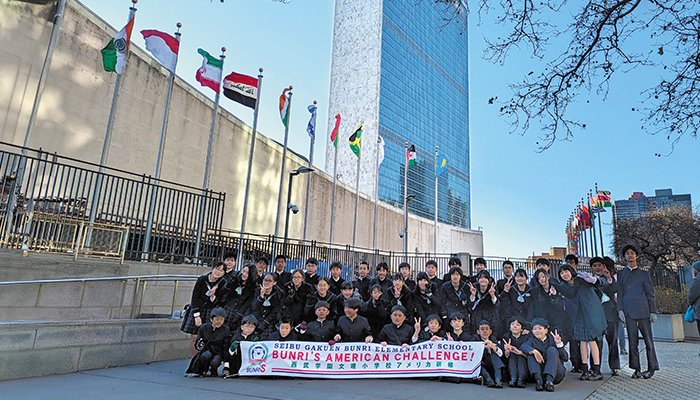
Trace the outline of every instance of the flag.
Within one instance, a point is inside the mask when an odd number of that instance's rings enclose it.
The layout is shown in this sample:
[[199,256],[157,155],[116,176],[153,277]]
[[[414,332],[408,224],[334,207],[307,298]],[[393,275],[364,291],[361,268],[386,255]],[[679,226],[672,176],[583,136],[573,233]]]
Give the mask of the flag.
[[312,139],[315,137],[316,118],[317,114],[317,108],[315,104],[310,104],[307,108],[311,115],[310,119],[307,125],[307,132]]
[[203,86],[209,87],[217,93],[220,93],[220,84],[223,64],[223,60],[213,57],[207,52],[201,48],[197,50],[199,54],[203,56],[202,66],[197,70],[196,79]]
[[279,104],[280,116],[284,126],[287,127],[289,116],[289,100],[286,94],[291,89],[286,87],[280,97]]
[[363,125],[361,123],[358,127],[350,137],[349,140],[350,147],[357,157],[360,157],[360,145],[362,130]]
[[581,205],[580,207],[581,219],[583,223],[583,229],[586,229],[592,227],[592,221],[590,212],[589,208],[585,205]]
[[134,22],[134,17],[132,17],[126,25],[126,26],[119,31],[101,51],[103,60],[103,66],[106,71],[115,72],[118,74],[122,74],[125,66],[131,34]]
[[602,212],[606,212],[605,208],[601,206],[591,206],[591,212],[594,213]]
[[258,92],[258,79],[253,77],[232,72],[232,73],[224,78],[223,88],[223,92],[226,97],[245,106],[255,109]]
[[155,58],[161,62],[167,69],[174,73],[176,68],[180,42],[177,39],[166,33],[155,30],[142,30],[141,33],[144,38],[147,50],[151,52]]
[[384,137],[379,136],[378,146],[377,148],[378,154],[377,159],[378,157],[378,161],[377,165],[381,165],[383,161],[385,154],[385,142],[383,138]]
[[598,205],[598,201],[597,197],[595,197],[591,196],[590,199],[590,203],[592,207]]
[[332,140],[334,146],[337,148],[338,142],[338,135],[337,135],[341,118],[341,116],[339,112],[335,117],[336,120],[334,128],[331,133],[331,142]]
[[443,155],[437,157],[436,162],[436,177],[437,177],[444,173],[447,169],[448,159]]
[[411,145],[407,150],[406,156],[407,168],[409,168],[414,165],[416,164],[416,154],[415,145]]
[[609,191],[605,191],[597,190],[597,202],[599,206],[604,207],[612,207],[612,205],[610,195],[611,194]]

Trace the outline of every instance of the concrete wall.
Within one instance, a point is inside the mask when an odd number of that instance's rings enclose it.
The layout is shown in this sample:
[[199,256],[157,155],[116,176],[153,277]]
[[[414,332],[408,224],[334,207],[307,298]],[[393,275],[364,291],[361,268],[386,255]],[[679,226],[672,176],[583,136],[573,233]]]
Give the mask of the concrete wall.
[[160,319],[162,320],[132,320],[82,321],[38,323],[34,322],[22,323],[0,323],[0,380],[4,380],[69,373],[86,370],[97,369],[187,358],[190,354],[188,336],[179,331],[180,320]]
[[[92,162],[99,162],[116,75],[103,71],[100,50],[117,31],[74,0],[69,0],[30,146]],[[22,145],[24,138],[52,26],[54,4],[36,4],[13,0],[0,0],[0,141]],[[107,165],[141,174],[153,174],[167,86],[167,70],[142,49],[132,45],[124,76]],[[180,78],[176,76],[162,171],[163,179],[198,187],[202,183],[213,102]],[[218,129],[215,135],[210,188],[227,194],[223,227],[231,229],[240,229],[249,148],[253,130],[223,108],[218,116]],[[274,230],[283,146],[259,134],[256,143],[246,231],[270,235]],[[332,176],[320,171],[295,177],[292,203],[303,206],[307,178],[312,180],[307,238],[324,242],[329,240]],[[339,184],[336,196],[334,243],[352,243],[355,188]],[[377,248],[401,251],[402,244],[398,234],[403,225],[402,210],[383,204],[379,210]],[[439,252],[459,252],[482,253],[481,233],[445,226],[440,228]],[[411,217],[409,250],[433,251],[433,222]],[[373,203],[363,195],[359,206],[357,246],[372,247]],[[290,237],[302,237],[303,211],[290,219]],[[290,171],[308,163],[305,159],[289,151],[285,168]],[[366,153],[372,161],[375,155]]]

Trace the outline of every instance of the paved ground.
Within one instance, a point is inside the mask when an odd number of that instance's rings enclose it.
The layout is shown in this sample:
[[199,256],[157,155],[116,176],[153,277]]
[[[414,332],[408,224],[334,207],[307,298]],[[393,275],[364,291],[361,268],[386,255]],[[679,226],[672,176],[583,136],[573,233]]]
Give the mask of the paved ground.
[[[271,379],[240,378],[227,380],[210,378],[185,378],[183,372],[187,366],[187,360],[158,363],[146,365],[90,371],[65,375],[0,382],[0,400],[27,399],[73,399],[96,398],[100,400],[121,399],[262,399],[373,399],[424,399],[477,397],[481,400],[516,396],[520,399],[658,399],[700,399],[700,343],[657,343],[657,351],[662,369],[650,380],[630,380],[631,370],[624,368],[622,377],[611,377],[604,362],[605,380],[598,382],[580,382],[575,374],[569,374],[553,393],[537,393],[532,383],[525,389],[492,389],[468,383],[456,384],[421,379],[361,380]],[[623,365],[628,359],[623,356]]]

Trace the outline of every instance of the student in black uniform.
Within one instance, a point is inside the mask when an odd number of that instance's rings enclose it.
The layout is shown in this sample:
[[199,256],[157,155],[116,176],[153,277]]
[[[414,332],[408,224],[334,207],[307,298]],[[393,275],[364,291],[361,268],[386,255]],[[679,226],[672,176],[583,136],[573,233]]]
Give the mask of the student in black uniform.
[[388,265],[384,262],[380,262],[376,267],[376,276],[370,280],[370,286],[378,284],[382,287],[382,291],[384,291],[392,285],[392,281],[388,275],[389,271]]
[[363,305],[360,314],[366,318],[370,326],[371,333],[373,337],[378,337],[379,334],[384,325],[388,323],[389,319],[389,311],[390,309],[389,302],[384,299],[382,288],[379,284],[374,284],[370,290],[370,299],[363,303]]
[[407,311],[404,312],[409,320],[412,320],[414,316],[413,314],[414,310],[413,294],[405,284],[404,281],[404,277],[401,273],[397,273],[392,276],[392,286],[384,291],[384,298],[388,301],[390,308],[392,308],[397,305],[403,306]]
[[496,344],[496,340],[492,333],[492,329],[488,320],[481,320],[478,325],[478,329],[476,334],[473,338],[474,341],[484,341],[484,350],[482,358],[482,363],[480,375],[486,385],[491,388],[503,388],[502,379],[502,369],[505,367],[501,358],[503,355],[503,350]]
[[333,320],[335,319],[333,304],[336,296],[329,291],[330,286],[330,282],[328,278],[324,277],[320,278],[316,286],[316,291],[308,295],[304,315],[305,313],[305,320],[308,321],[313,320],[315,315],[315,305],[320,301],[326,301],[330,306],[330,315],[328,315],[328,319]]
[[411,280],[410,277],[410,273],[411,267],[409,263],[407,262],[403,262],[399,264],[399,272],[403,275],[404,279],[404,283],[412,292],[415,288],[415,284],[416,285],[415,281]]
[[536,390],[539,391],[545,390],[549,392],[554,392],[554,385],[560,383],[564,378],[566,374],[566,369],[564,364],[569,358],[561,338],[556,330],[553,334],[549,332],[547,321],[541,318],[535,318],[532,322],[532,336],[526,340],[520,348],[522,352],[528,354],[528,367],[536,382]]
[[268,259],[264,256],[260,256],[255,260],[256,274],[256,282],[259,286],[262,282],[263,277],[267,270],[269,263]]
[[209,371],[212,377],[218,377],[218,369],[222,362],[228,343],[228,339],[230,335],[229,327],[225,323],[226,311],[220,307],[216,307],[211,312],[211,321],[201,325],[198,331],[197,349],[200,353],[199,359],[191,363],[186,373],[194,373],[204,377]]
[[370,333],[370,327],[367,319],[359,315],[358,312],[362,305],[362,301],[357,298],[353,297],[345,301],[344,308],[345,315],[340,318],[336,327],[336,334],[334,337],[334,341],[353,342],[361,342],[370,343],[374,340]]
[[439,290],[444,282],[444,281],[437,276],[438,268],[437,262],[434,260],[427,260],[425,267],[425,273],[427,274],[428,278],[431,283],[435,283]]
[[319,276],[317,274],[318,261],[315,257],[311,257],[306,260],[305,265],[306,269],[304,281],[314,287],[316,286],[319,280]]
[[477,275],[477,284],[468,283],[470,293],[468,304],[471,316],[469,331],[476,332],[479,328],[480,321],[485,320],[490,322],[490,327],[496,335],[501,335],[500,320],[500,300],[496,293],[496,289],[495,284],[486,270],[481,270]]
[[[236,266],[237,258],[237,252],[235,251],[231,251],[226,253],[225,253],[223,257],[223,261],[226,267],[226,274],[231,278],[236,275],[234,272]],[[229,320],[225,322],[228,324]]]
[[434,314],[440,315],[442,308],[442,302],[441,293],[438,287],[435,283],[431,283],[428,276],[425,272],[420,272],[417,276],[417,285],[413,292],[414,312],[414,317],[418,317],[422,318],[424,326],[427,322],[427,316]]
[[304,282],[304,273],[299,269],[295,269],[291,274],[291,281],[285,284],[286,294],[283,299],[283,315],[291,317],[293,326],[295,326],[306,321],[305,314],[305,308],[308,296],[312,293],[313,289],[310,285]]
[[524,388],[527,377],[528,370],[527,363],[527,355],[519,349],[525,341],[531,336],[523,333],[525,322],[517,316],[513,316],[508,321],[509,331],[503,337],[501,342],[504,352],[504,356],[509,360],[507,365],[509,376],[509,386],[512,387]]
[[315,306],[315,312],[317,319],[307,324],[305,336],[308,341],[319,342],[328,342],[333,338],[335,331],[335,323],[331,320],[327,319],[330,311],[330,305],[325,301],[318,301]]
[[[442,316],[445,319],[451,318],[454,313],[459,312],[466,318],[469,314],[469,309],[468,305],[469,297],[469,289],[463,279],[464,275],[460,267],[452,267],[448,274],[449,280],[444,283],[441,289],[441,297],[443,301]],[[464,322],[468,324],[468,319]]]
[[[442,277],[443,284],[449,282],[451,278],[451,274],[452,268],[456,267],[460,267],[460,271],[463,271],[462,267],[462,263],[460,259],[457,257],[451,257],[448,261],[448,267],[449,269],[447,273]],[[467,283],[467,279],[468,277],[463,274],[461,281],[465,283],[466,284]]]
[[329,280],[330,284],[330,288],[329,289],[333,294],[337,296],[341,293],[341,285],[346,281],[340,277],[342,270],[342,264],[339,262],[333,262],[330,266],[330,275],[331,275]]
[[445,331],[441,328],[442,320],[440,316],[436,314],[431,314],[426,318],[427,322],[425,328],[422,328],[419,334],[414,336],[413,342],[438,341],[442,340],[446,340],[446,336]]
[[199,329],[202,324],[209,322],[211,310],[215,308],[220,299],[215,295],[219,285],[224,285],[223,278],[225,271],[225,263],[219,262],[212,267],[211,272],[201,276],[197,280],[193,288],[189,312],[187,318],[184,318],[181,327],[182,332],[191,334],[191,350],[193,357],[197,352],[195,346]]
[[473,269],[473,274],[469,277],[467,278],[467,282],[474,284],[476,284],[478,280],[478,275],[481,271],[485,271],[487,266],[486,263],[485,259],[484,259],[480,257],[474,260],[473,263],[474,268]]
[[597,337],[596,341],[601,354],[603,349],[603,335],[608,345],[608,363],[612,376],[619,376],[620,365],[618,341],[618,335],[619,319],[617,311],[616,293],[618,288],[614,285],[614,275],[611,274],[611,270],[615,270],[614,261],[609,258],[605,259],[598,257],[594,257],[589,262],[593,272],[599,279],[603,279],[607,281],[608,285],[604,287],[596,288],[596,292],[601,301],[607,322],[607,327],[601,336]]
[[511,285],[513,284],[510,278],[513,278],[514,268],[512,261],[508,260],[504,260],[502,264],[502,269],[504,277],[497,281],[497,292],[500,296],[504,290],[505,284],[509,281],[511,281]]
[[344,304],[346,300],[352,297],[355,297],[361,300],[359,296],[355,294],[354,288],[352,283],[348,282],[343,282],[340,289],[341,293],[334,297],[332,305],[333,312],[331,313],[334,315],[333,320],[336,324],[340,316],[344,315]]
[[450,323],[451,331],[446,333],[447,340],[452,341],[457,341],[461,342],[466,341],[470,341],[472,335],[467,332],[464,328],[466,327],[466,319],[465,315],[460,312],[454,312],[449,319]]
[[500,297],[503,303],[501,309],[503,312],[506,321],[515,316],[519,317],[522,321],[530,321],[535,317],[534,302],[534,297],[531,286],[527,284],[528,280],[527,274],[525,270],[519,268],[515,273],[512,281],[507,282],[504,287]]
[[279,255],[275,256],[274,265],[277,285],[284,290],[286,283],[291,281],[291,274],[285,271],[286,265],[286,261],[287,259],[285,255]]
[[380,332],[378,340],[382,346],[393,345],[398,345],[404,348],[409,346],[414,341],[413,338],[417,340],[420,332],[420,320],[416,320],[413,327],[409,324],[405,324],[406,318],[406,309],[400,305],[395,305],[391,311],[391,323],[385,325]]
[[257,328],[263,337],[270,334],[275,328],[275,324],[279,319],[284,293],[276,284],[274,273],[265,273],[261,286],[256,289],[253,301],[251,307],[251,314],[254,315],[259,322]]
[[571,336],[571,325],[570,320],[564,309],[564,300],[562,296],[551,283],[555,281],[550,277],[548,272],[541,268],[536,270],[533,279],[536,283],[533,287],[535,298],[534,303],[535,317],[542,318],[548,321],[552,332],[556,329],[565,344],[569,343]]
[[277,341],[298,341],[298,337],[296,333],[292,329],[294,320],[289,316],[283,316],[280,320],[278,330],[269,335],[266,340]]
[[232,335],[230,347],[225,358],[223,373],[223,378],[232,377],[237,377],[241,366],[242,360],[240,349],[240,341],[257,341],[261,340],[259,334],[256,330],[258,322],[257,318],[253,315],[249,315],[242,318],[240,328]]
[[370,296],[369,291],[371,278],[369,276],[369,265],[366,261],[362,261],[359,265],[358,270],[359,275],[357,279],[353,281],[353,285],[355,290],[359,294],[363,301],[367,301]]
[[252,263],[243,267],[239,273],[227,281],[224,285],[217,290],[217,295],[220,299],[220,303],[227,312],[226,323],[233,332],[238,327],[243,316],[248,315],[255,291],[257,287],[255,267]]

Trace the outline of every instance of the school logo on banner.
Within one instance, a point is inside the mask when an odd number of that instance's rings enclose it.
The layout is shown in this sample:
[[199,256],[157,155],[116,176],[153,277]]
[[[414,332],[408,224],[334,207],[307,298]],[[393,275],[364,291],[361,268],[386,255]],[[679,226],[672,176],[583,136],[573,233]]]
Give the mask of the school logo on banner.
[[249,357],[249,361],[250,365],[256,365],[265,363],[267,361],[268,351],[268,347],[263,343],[259,343],[251,346],[248,353]]

